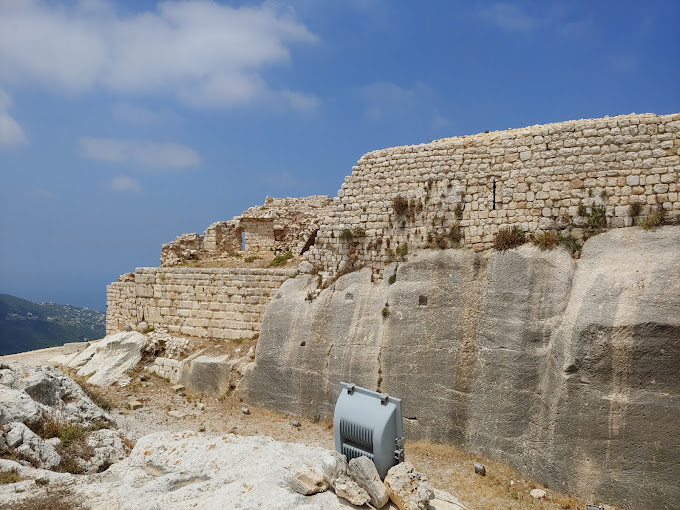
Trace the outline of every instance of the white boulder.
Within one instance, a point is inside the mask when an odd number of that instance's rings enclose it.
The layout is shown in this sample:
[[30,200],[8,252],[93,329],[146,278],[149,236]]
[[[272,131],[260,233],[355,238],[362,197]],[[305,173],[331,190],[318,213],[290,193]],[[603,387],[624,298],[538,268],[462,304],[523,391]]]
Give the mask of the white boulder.
[[122,332],[107,336],[100,340],[91,343],[89,347],[67,363],[69,367],[76,368],[80,367],[77,373],[80,376],[89,376],[88,383],[99,386],[110,386],[115,382],[122,386],[129,384],[131,378],[124,373],[136,366],[141,359],[143,350],[147,342],[147,337],[141,333],[132,331],[133,332]]

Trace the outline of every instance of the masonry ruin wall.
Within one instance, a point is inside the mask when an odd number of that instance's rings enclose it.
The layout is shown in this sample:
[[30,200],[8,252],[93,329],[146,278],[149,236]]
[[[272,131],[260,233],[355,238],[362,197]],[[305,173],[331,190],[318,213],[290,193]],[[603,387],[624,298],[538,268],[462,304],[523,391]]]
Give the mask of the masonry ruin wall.
[[252,336],[260,331],[261,317],[272,296],[284,281],[297,272],[291,268],[254,269],[238,268],[179,268],[138,268],[132,277],[126,277],[107,286],[107,302],[106,333],[111,334],[126,328],[141,329],[146,327],[165,328],[172,334],[211,339],[233,339]]
[[302,198],[281,198],[267,197],[263,205],[251,207],[242,214],[229,221],[222,221],[211,224],[202,236],[197,233],[189,233],[180,235],[172,242],[164,244],[161,250],[161,266],[175,266],[190,260],[218,260],[238,254],[252,255],[266,253],[272,254],[290,252],[296,256],[302,254],[313,244],[320,222],[328,214],[331,200],[328,196],[316,195]]
[[[608,118],[571,121],[439,140],[427,144],[389,148],[368,153],[361,158],[343,184],[327,218],[322,222],[315,245],[309,252],[309,260],[329,275],[360,267],[371,267],[378,275],[396,254],[432,247],[433,240],[472,248],[477,251],[489,248],[500,228],[515,225],[532,234],[549,230],[562,230],[578,239],[583,237],[589,214],[601,207],[606,217],[606,229],[628,226],[660,209],[667,223],[675,223],[680,215],[680,115],[633,114]],[[402,200],[401,207],[395,210],[395,199]]]

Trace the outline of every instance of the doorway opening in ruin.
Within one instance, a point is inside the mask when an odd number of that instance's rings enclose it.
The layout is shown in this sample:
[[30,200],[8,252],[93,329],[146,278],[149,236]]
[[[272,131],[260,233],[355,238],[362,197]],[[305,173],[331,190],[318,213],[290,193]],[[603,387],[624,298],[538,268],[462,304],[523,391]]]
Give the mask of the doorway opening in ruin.
[[492,206],[492,210],[495,210],[496,208],[496,181],[493,181],[493,189]]
[[246,235],[244,231],[242,231],[241,234],[241,251],[246,251]]

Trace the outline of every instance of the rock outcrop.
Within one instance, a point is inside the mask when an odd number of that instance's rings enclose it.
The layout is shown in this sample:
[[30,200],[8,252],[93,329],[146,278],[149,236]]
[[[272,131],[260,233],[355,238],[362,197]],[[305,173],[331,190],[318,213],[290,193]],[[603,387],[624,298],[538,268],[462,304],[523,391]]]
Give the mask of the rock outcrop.
[[114,423],[113,418],[92,402],[79,385],[67,376],[55,368],[46,366],[31,366],[16,362],[0,364],[0,426],[13,422],[21,422],[29,426],[33,425],[45,416],[49,416],[57,420],[76,423],[86,426],[96,423]]
[[329,510],[340,510],[348,508],[330,491],[304,496],[286,488],[284,479],[295,471],[310,469],[321,473],[321,459],[327,450],[290,443],[282,443],[266,437],[241,437],[230,434],[212,437],[190,432],[181,433],[159,432],[140,438],[130,456],[130,464],[124,475],[120,491],[120,510],[135,510],[142,508],[184,509],[193,505],[197,508],[209,508],[215,510],[241,508],[315,510],[321,508]]
[[680,426],[680,227],[663,227],[653,232],[637,228],[617,229],[587,240],[580,260],[573,260],[565,250],[544,252],[531,245],[504,252],[473,253],[469,250],[428,251],[386,268],[385,275],[396,274],[394,284],[372,282],[369,268],[343,276],[316,297],[317,279],[307,273],[285,282],[265,311],[255,364],[249,367],[242,382],[245,399],[294,415],[331,417],[340,379],[402,397],[407,437],[457,443],[468,449],[506,461],[517,469],[551,487],[588,498],[599,497],[635,509],[670,509],[680,498],[680,447],[677,440]]
[[100,340],[93,342],[82,352],[58,357],[51,360],[72,368],[78,368],[77,375],[88,377],[88,383],[98,386],[109,386],[114,383],[125,387],[130,381],[130,377],[126,375],[126,372],[136,367],[142,357],[142,352],[148,341],[147,337],[139,332],[133,331],[129,332],[122,332],[107,336]]

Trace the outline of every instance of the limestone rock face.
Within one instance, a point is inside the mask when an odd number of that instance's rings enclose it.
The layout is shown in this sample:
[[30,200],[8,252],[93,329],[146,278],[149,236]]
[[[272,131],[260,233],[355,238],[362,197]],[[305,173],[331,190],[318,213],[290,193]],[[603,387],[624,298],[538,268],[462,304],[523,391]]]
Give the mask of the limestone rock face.
[[292,472],[309,469],[321,472],[321,457],[328,451],[323,449],[296,444],[278,442],[266,437],[243,437],[230,434],[212,437],[190,432],[180,433],[158,432],[139,439],[129,458],[129,463],[120,488],[120,510],[136,510],[143,508],[184,509],[190,507],[223,510],[238,508],[314,510],[322,508],[326,510],[342,510],[348,508],[330,491],[304,496],[288,489],[282,481]]
[[78,384],[57,369],[46,366],[33,366],[13,361],[0,366],[0,424],[17,421],[30,425],[34,423],[44,414],[50,415],[55,419],[74,422],[84,425],[89,425],[98,420],[114,424],[111,416],[93,403]]
[[106,470],[113,464],[120,461],[126,457],[126,451],[119,432],[115,430],[105,429],[92,432],[86,439],[86,444],[93,449],[94,453],[92,457],[83,462],[83,465],[85,474],[99,473]]
[[13,448],[16,452],[30,458],[38,466],[45,469],[54,469],[60,464],[61,458],[53,445],[42,439],[21,422],[13,422],[7,425],[8,431],[7,435],[8,445]]
[[[680,254],[680,227],[668,226],[650,232],[637,228],[617,229],[588,239],[577,262],[562,250],[544,252],[530,245],[500,253],[453,250],[423,252],[398,265],[395,284],[370,282],[370,268],[343,276],[311,301],[306,299],[315,282],[309,274],[284,282],[265,312],[255,361],[240,384],[246,400],[296,415],[330,417],[339,392],[338,382],[344,380],[402,398],[406,436],[455,443],[506,462],[542,483],[589,498],[606,499],[631,509],[673,507],[680,498],[680,446],[677,441],[680,419]],[[386,276],[395,272],[394,265],[386,267]],[[381,313],[389,303],[387,318]]]
[[32,399],[29,395],[22,391],[0,385],[0,425],[8,423],[12,421],[18,421],[26,423],[34,423],[41,417],[41,409],[38,403]]

